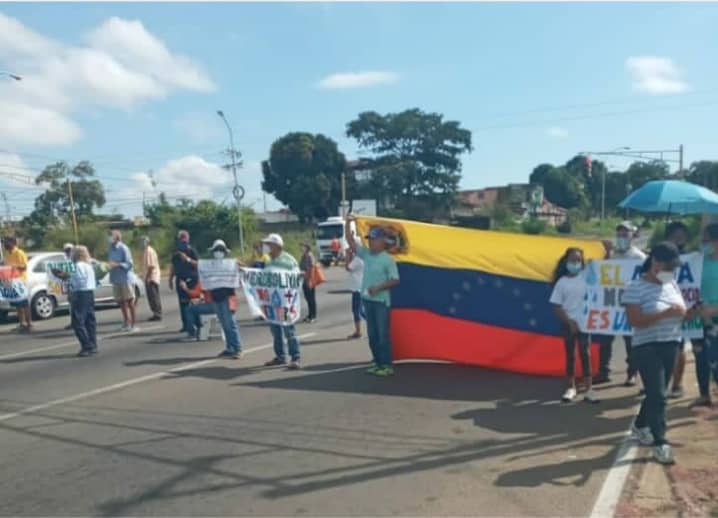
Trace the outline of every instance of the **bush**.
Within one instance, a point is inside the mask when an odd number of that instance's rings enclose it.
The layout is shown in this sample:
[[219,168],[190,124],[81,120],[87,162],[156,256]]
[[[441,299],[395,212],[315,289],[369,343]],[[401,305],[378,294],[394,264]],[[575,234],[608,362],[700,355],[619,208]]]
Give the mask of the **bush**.
[[546,231],[547,223],[544,221],[537,219],[530,219],[523,222],[521,226],[522,230],[525,234],[536,235],[542,234]]
[[571,234],[572,232],[572,225],[570,220],[566,218],[566,220],[559,224],[556,228],[557,232],[561,234]]

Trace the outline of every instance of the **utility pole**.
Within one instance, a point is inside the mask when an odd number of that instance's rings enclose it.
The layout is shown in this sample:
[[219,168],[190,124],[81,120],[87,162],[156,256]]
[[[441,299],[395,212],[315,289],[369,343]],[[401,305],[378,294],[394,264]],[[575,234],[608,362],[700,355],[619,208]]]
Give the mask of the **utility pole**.
[[341,217],[344,219],[346,216],[347,203],[346,198],[346,172],[341,172],[341,191],[342,195],[341,206]]
[[74,244],[77,245],[79,244],[78,229],[75,210],[74,203],[72,188],[69,176],[66,180],[68,194],[69,196],[70,205],[74,237]]
[[679,174],[683,175],[683,156],[684,148],[682,144],[679,147]]
[[222,110],[218,110],[217,113],[219,117],[223,120],[228,130],[230,141],[230,148],[229,152],[231,157],[231,167],[234,179],[234,184],[233,193],[237,206],[238,228],[240,252],[244,254],[244,243],[243,230],[241,218],[241,201],[245,194],[244,188],[238,184],[237,169],[238,165],[241,166],[241,162],[237,164],[237,159],[242,154],[235,149],[232,129],[227,120]]

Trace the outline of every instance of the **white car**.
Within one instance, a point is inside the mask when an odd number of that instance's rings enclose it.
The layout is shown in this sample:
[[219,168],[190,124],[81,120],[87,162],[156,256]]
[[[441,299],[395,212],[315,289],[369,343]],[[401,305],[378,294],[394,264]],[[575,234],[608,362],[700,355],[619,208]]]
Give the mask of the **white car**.
[[[66,294],[49,293],[46,266],[48,262],[63,261],[67,260],[63,252],[29,252],[28,257],[27,282],[31,309],[33,313],[33,318],[42,320],[51,318],[58,309],[68,309],[69,305]],[[97,306],[115,304],[112,286],[109,281],[109,274],[106,274],[100,281],[95,293],[95,302]],[[131,275],[131,281],[135,288],[135,295],[138,300],[144,293],[144,287],[140,279],[135,275]],[[0,300],[0,321],[5,320],[12,309],[9,303],[4,300]]]

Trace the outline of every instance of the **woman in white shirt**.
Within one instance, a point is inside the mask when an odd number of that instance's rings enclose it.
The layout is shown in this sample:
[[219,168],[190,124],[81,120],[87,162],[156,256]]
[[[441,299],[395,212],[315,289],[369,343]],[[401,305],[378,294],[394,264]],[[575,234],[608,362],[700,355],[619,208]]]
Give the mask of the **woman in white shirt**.
[[97,347],[94,293],[96,286],[95,274],[88,249],[84,246],[75,246],[72,251],[72,260],[75,264],[75,271],[70,274],[56,270],[52,271],[54,275],[60,278],[69,279],[69,283],[71,306],[71,321],[72,327],[82,347],[77,357],[87,357],[97,354]]
[[361,325],[361,321],[364,315],[361,300],[361,290],[363,277],[364,263],[362,259],[356,255],[354,255],[349,247],[345,252],[346,256],[346,269],[350,274],[350,285],[352,293],[352,311],[355,327],[355,332],[347,338],[350,339],[358,339],[362,337]]

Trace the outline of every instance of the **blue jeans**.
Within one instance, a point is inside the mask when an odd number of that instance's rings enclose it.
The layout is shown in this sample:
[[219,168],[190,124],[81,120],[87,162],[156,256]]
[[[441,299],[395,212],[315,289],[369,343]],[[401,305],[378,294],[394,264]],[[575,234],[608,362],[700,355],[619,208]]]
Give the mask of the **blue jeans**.
[[199,327],[201,327],[201,322],[200,315],[210,315],[215,314],[215,305],[211,303],[202,303],[200,304],[188,304],[186,309],[187,327],[187,332],[190,337],[198,337]]
[[289,355],[293,361],[298,361],[300,358],[300,345],[298,340],[296,337],[296,330],[294,325],[283,326],[272,324],[270,328],[273,337],[273,341],[275,356],[278,359],[285,361],[286,356],[284,350],[284,338],[286,337]]
[[654,443],[657,447],[666,443],[666,391],[674,369],[680,344],[676,342],[666,342],[662,343],[653,343],[636,346],[632,349],[633,359],[639,371],[647,395],[642,402],[639,413],[635,420],[635,426],[639,428],[649,427],[654,438]]
[[176,291],[177,291],[179,308],[182,326],[182,330],[188,332],[191,328],[189,321],[189,306],[188,295],[181,289],[177,282]]
[[700,395],[705,397],[710,395],[711,376],[718,385],[718,337],[709,335],[703,340],[693,340],[692,343],[695,356],[696,373],[698,382]]
[[390,307],[381,302],[363,300],[363,304],[367,322],[367,330],[370,347],[374,363],[379,366],[392,366],[392,360],[390,334]]
[[365,319],[364,311],[361,299],[361,295],[359,291],[353,291],[352,294],[352,312],[355,323],[360,323],[362,319]]
[[224,301],[214,303],[214,308],[223,330],[225,336],[226,346],[225,344],[226,351],[234,354],[241,352],[241,341],[238,324],[235,318],[235,314],[229,309],[229,299],[225,299]]
[[70,307],[72,327],[83,351],[97,351],[96,324],[95,312],[94,291],[87,290],[85,291],[78,291],[70,294],[71,303]]

